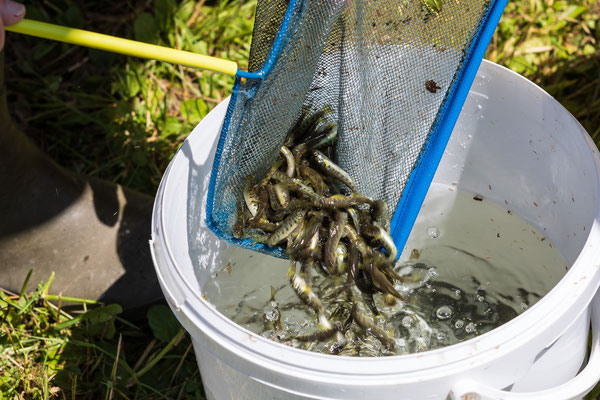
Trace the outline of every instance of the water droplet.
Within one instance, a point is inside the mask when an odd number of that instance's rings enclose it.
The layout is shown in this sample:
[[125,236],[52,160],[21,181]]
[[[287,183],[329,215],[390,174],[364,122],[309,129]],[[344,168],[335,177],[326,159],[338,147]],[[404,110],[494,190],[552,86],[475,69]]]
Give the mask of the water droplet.
[[438,228],[433,226],[427,228],[427,235],[431,238],[438,238],[440,233]]
[[446,320],[452,317],[452,309],[448,306],[440,306],[436,311],[436,317],[440,320]]
[[402,320],[401,322],[404,327],[408,328],[412,326],[413,324],[413,318],[412,318],[409,316],[405,316]]
[[481,104],[478,104],[477,107],[477,109],[481,110],[483,108]]
[[431,278],[432,277],[437,276],[438,273],[435,267],[430,267],[432,268],[429,268],[428,272]]
[[459,320],[456,321],[454,325],[456,329],[461,329],[464,325],[464,321],[459,319]]
[[520,305],[522,310],[526,310],[528,309],[528,305],[524,303],[521,303]]
[[468,333],[474,333],[476,330],[475,324],[472,322],[471,322],[465,326],[465,332]]

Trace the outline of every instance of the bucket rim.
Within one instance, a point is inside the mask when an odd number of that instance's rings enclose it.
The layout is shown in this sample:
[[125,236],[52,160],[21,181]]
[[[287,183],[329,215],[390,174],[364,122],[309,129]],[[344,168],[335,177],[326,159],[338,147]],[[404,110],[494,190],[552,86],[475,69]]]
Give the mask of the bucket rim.
[[[535,304],[523,313],[491,331],[466,341],[421,353],[381,357],[363,357],[335,356],[311,352],[286,346],[262,337],[236,324],[218,311],[187,282],[175,259],[164,229],[165,223],[163,210],[164,194],[167,190],[169,174],[177,155],[173,159],[161,181],[155,203],[152,224],[152,245],[160,248],[165,254],[164,258],[173,273],[153,262],[171,308],[185,326],[188,322],[199,328],[207,336],[221,347],[253,364],[253,368],[263,368],[312,380],[343,381],[346,386],[350,377],[362,385],[378,385],[391,379],[398,383],[446,375],[447,368],[451,366],[454,371],[472,369],[509,354],[515,350],[530,344],[534,355],[561,335],[556,331],[560,327],[562,334],[570,325],[559,324],[558,319],[565,314],[578,315],[585,312],[600,283],[600,262],[592,263],[593,260],[600,260],[600,247],[593,242],[600,243],[600,160],[596,146],[581,125],[573,118],[591,149],[596,169],[597,188],[594,221],[588,232],[588,236],[580,253],[567,272],[555,286]],[[534,86],[540,95],[555,102],[568,113],[556,100],[532,82],[512,71],[497,64],[484,60],[481,67],[487,74],[492,70],[524,84]],[[227,107],[228,97],[216,108]],[[162,273],[170,274],[166,280]]]

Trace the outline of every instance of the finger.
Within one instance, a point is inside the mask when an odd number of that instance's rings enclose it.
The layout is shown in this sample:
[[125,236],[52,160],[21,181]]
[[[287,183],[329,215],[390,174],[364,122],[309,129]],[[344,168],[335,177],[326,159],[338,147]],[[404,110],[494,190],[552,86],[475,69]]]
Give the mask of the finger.
[[20,3],[10,0],[4,0],[4,7],[0,7],[0,11],[2,18],[4,26],[12,25],[17,23],[22,20],[25,15],[26,10],[24,5]]

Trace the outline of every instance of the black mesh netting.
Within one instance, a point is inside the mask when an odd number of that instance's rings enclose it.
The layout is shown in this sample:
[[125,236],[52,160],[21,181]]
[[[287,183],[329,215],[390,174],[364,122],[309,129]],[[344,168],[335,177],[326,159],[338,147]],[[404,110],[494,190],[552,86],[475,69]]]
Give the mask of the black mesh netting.
[[[262,79],[248,79],[234,90],[216,159],[209,196],[209,225],[222,238],[235,242],[231,230],[235,220],[236,202],[247,177],[253,175],[260,178],[269,168],[277,157],[286,134],[305,107],[315,111],[327,105],[332,111],[325,118],[338,124],[337,163],[353,177],[361,193],[387,202],[393,211],[400,198],[438,119],[439,114],[490,8],[490,0],[299,0],[295,3],[272,68]],[[249,71],[258,71],[268,57],[289,5],[285,0],[259,0],[249,63]],[[261,250],[262,246],[248,242],[245,246]]]

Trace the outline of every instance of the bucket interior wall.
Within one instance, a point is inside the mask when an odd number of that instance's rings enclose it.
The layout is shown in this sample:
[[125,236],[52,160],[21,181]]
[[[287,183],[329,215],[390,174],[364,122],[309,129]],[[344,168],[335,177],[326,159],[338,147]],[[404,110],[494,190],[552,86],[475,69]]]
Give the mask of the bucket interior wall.
[[595,166],[588,142],[579,137],[589,138],[577,121],[557,102],[547,96],[543,96],[539,88],[524,78],[514,79],[502,79],[502,75],[512,74],[507,70],[497,68],[493,71],[494,79],[490,79],[489,64],[483,63],[471,89],[434,180],[445,183],[458,182],[458,188],[480,195],[524,218],[533,226],[546,235],[571,265],[579,254],[587,238],[595,215],[597,186]]

